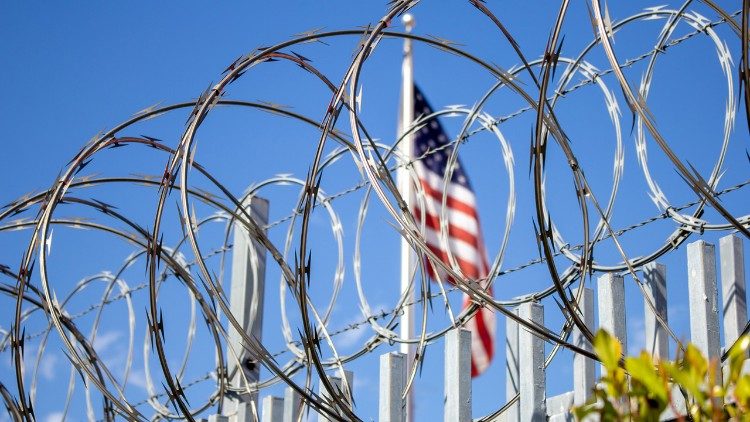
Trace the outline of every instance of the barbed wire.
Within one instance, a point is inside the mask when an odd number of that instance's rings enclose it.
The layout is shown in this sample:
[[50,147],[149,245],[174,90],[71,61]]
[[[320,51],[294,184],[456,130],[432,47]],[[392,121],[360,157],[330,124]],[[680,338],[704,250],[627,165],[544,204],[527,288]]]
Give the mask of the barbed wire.
[[[401,308],[394,308],[388,311],[381,310],[380,313],[369,318],[351,323],[329,333],[332,338],[360,328],[369,325],[371,320],[384,319],[395,314]],[[85,310],[71,316],[72,320],[84,316],[97,308],[102,307],[123,299],[128,295],[146,288],[148,284],[142,283],[99,304],[93,305]],[[649,218],[615,231],[616,236],[620,236],[628,232],[645,226],[654,222],[671,218],[668,212],[664,212]],[[535,258],[523,264],[498,272],[497,277],[511,274],[544,262],[545,258]],[[205,374],[196,378],[184,385],[186,389],[216,377],[214,371],[210,371]],[[717,197],[736,191],[750,184],[750,179],[716,192]],[[136,407],[147,404],[152,400],[166,397],[168,393],[158,393],[133,404]],[[698,205],[701,201],[691,201],[674,209],[680,211]],[[404,308],[423,304],[426,300],[422,298],[402,304]],[[270,354],[274,358],[289,353],[289,349],[282,349]],[[428,295],[427,299],[431,300],[443,296],[444,292],[436,292]],[[27,341],[45,334],[47,330],[26,336]],[[445,294],[457,291],[459,287],[446,288]],[[212,255],[229,250],[224,247],[213,251]],[[580,244],[568,248],[572,250],[579,250],[584,246]],[[612,235],[608,235],[594,241],[599,243],[607,239]],[[563,252],[559,251],[555,253],[555,257],[561,256]],[[302,342],[295,342],[296,346],[301,346]],[[0,353],[4,351],[6,347],[0,349]],[[191,267],[196,262],[190,262]]]
[[[388,170],[392,173],[401,168],[407,168],[415,163],[444,150],[451,149],[457,144],[462,143],[479,133],[489,130],[511,119],[533,110],[533,106],[525,106],[509,114],[500,117],[493,120],[486,125],[475,129],[458,138],[436,147],[430,147],[422,154],[405,162],[391,166]],[[650,57],[655,53],[665,53],[670,48],[678,45],[704,32],[706,28],[712,28],[727,22],[725,18],[721,18],[706,25],[704,29],[697,29],[671,41],[662,47],[658,47],[623,62],[619,69],[626,69]],[[610,68],[599,72],[594,72],[587,78],[567,89],[556,93],[563,97],[583,87],[593,84],[596,79],[613,73],[614,69]],[[330,202],[358,191],[370,185],[369,179],[365,179],[351,187],[331,195],[324,202]],[[288,215],[265,225],[264,228],[271,229],[301,215],[302,211],[295,210]],[[729,16],[733,17],[740,15],[741,11],[736,11]],[[549,97],[547,101],[551,101],[554,97]]]
[[[562,58],[557,43],[563,15],[559,16],[542,60],[530,62],[516,49],[523,66],[504,71],[442,39],[387,31],[391,21],[414,5],[409,0],[395,0],[379,24],[360,30],[305,33],[289,42],[255,50],[231,64],[219,82],[208,89],[195,102],[148,109],[115,128],[90,140],[48,191],[16,200],[0,213],[0,221],[24,211],[37,209],[36,218],[13,221],[0,229],[29,229],[34,231],[16,275],[17,285],[6,290],[16,297],[15,318],[0,347],[0,352],[11,350],[18,396],[5,405],[31,422],[37,375],[31,379],[31,396],[24,375],[24,341],[41,337],[37,366],[46,346],[46,334],[57,331],[68,359],[85,381],[88,410],[93,413],[89,391],[101,392],[101,420],[112,420],[117,415],[133,420],[148,420],[137,408],[150,403],[156,418],[193,418],[229,394],[261,388],[280,381],[290,386],[311,409],[333,420],[360,420],[345,393],[334,388],[325,374],[328,369],[343,370],[343,365],[372,351],[381,342],[417,343],[417,359],[409,376],[407,391],[411,386],[428,343],[470,320],[479,308],[467,307],[454,319],[446,294],[460,290],[471,301],[512,318],[525,328],[560,347],[594,358],[593,354],[567,341],[567,333],[574,327],[591,337],[564,290],[575,278],[575,272],[602,271],[604,267],[591,259],[594,246],[609,238],[619,247],[618,237],[657,221],[673,219],[678,230],[655,252],[639,257],[638,267],[683,242],[690,231],[735,230],[747,235],[748,216],[736,217],[717,201],[719,197],[749,185],[749,180],[716,192],[735,112],[730,50],[712,29],[728,22],[737,33],[736,12],[731,15],[709,4],[722,18],[713,22],[695,12],[654,7],[615,23],[602,16],[596,4],[592,13],[595,25],[604,24],[605,29],[578,57]],[[439,153],[451,155],[446,176],[449,180],[456,164],[458,146],[485,130],[500,138],[511,190],[507,203],[505,236],[491,271],[497,278],[546,262],[552,286],[511,301],[498,301],[477,283],[463,276],[449,260],[441,259],[429,249],[393,181],[392,173],[404,168],[413,174],[413,164]],[[364,64],[384,36],[425,43],[476,64],[497,79],[498,83],[473,108],[451,107],[428,116],[421,116],[405,133],[415,132],[431,119],[447,114],[468,115],[462,132],[452,141],[391,165],[390,158],[399,156],[392,147],[375,144],[358,115],[361,93],[355,96]],[[357,249],[371,193],[384,205],[404,239],[433,266],[446,273],[456,284],[434,293],[425,288],[418,300],[402,295],[396,307],[373,313],[362,295],[359,302],[366,318],[330,331],[328,321],[344,278],[341,223],[331,203],[367,187],[367,194],[361,205],[357,228]],[[657,129],[646,103],[656,57],[703,32],[713,41],[727,81],[728,93],[722,151],[708,180],[685,169]],[[237,198],[194,159],[196,134],[205,118],[218,105],[252,107],[273,112],[316,126],[322,135],[305,181],[280,176],[253,186],[245,198]],[[638,156],[654,202],[665,212],[618,230],[608,228],[613,201],[620,180],[621,152],[615,154],[615,175],[609,205],[602,206],[591,190],[553,110],[556,101],[590,84],[600,85],[621,146],[617,101],[601,79],[614,74],[633,114]],[[229,224],[224,245],[203,254],[192,201],[199,200],[221,212],[224,219],[245,229],[250,238],[278,264],[282,275],[282,329],[287,348],[271,353],[261,341],[250,336],[230,308],[222,285],[224,256],[233,246],[228,244]],[[53,224],[96,229],[135,243],[142,251],[147,265],[146,281],[129,288],[123,279],[114,276],[108,289],[121,281],[120,292],[69,316],[50,283],[47,265],[39,266],[39,285],[31,282],[35,260],[46,261]],[[98,332],[101,312],[112,303],[131,300],[132,293],[147,290],[145,357],[150,350],[164,378],[161,391],[131,405],[112,371],[74,323],[94,313],[92,337]],[[102,201],[73,198],[69,193],[78,174],[100,151],[133,143],[146,145],[170,156],[162,177],[136,177],[126,181],[159,187],[153,225],[147,230]],[[321,122],[270,104],[224,100],[226,89],[255,65],[282,60],[295,64],[328,87],[333,97]],[[504,270],[501,265],[515,209],[513,156],[498,130],[501,124],[528,112],[537,112],[531,154],[540,257]],[[571,247],[557,231],[548,215],[544,185],[547,135],[556,139],[575,179],[576,193],[584,220],[584,242]],[[315,307],[309,297],[310,268],[309,227],[312,211],[321,205],[327,209],[339,248],[331,301],[325,310]],[[167,359],[163,310],[165,300],[157,294],[171,273],[191,295],[191,309],[181,370]],[[359,46],[340,84],[331,81],[298,52],[285,52],[295,46],[340,36],[362,36]],[[648,131],[699,199],[677,207],[671,205],[648,171],[644,133]],[[292,182],[299,184],[302,194],[293,213],[261,226],[243,206],[261,187]],[[654,49],[620,63],[616,60],[609,37],[623,25],[658,18],[667,22]],[[180,142],[174,150],[151,138],[117,138],[118,133],[138,122],[186,107],[193,107]],[[428,334],[425,328],[414,338],[399,338],[393,332],[395,318],[408,309],[443,296],[452,325]],[[336,157],[324,157],[325,141],[334,137],[342,146],[335,154],[349,153],[365,178],[348,188],[328,196],[319,189],[321,176]],[[556,293],[569,319],[559,333],[517,317],[507,309],[521,300],[533,300]],[[181,381],[195,338],[197,315],[202,316],[216,352],[214,369],[182,386]],[[178,208],[184,236],[179,245],[189,245],[196,259],[188,263],[171,253],[162,241],[167,198],[176,186],[180,197]],[[483,104],[500,87],[505,87],[528,104],[509,114],[494,118],[483,111]],[[90,208],[128,227],[123,229],[77,218],[55,218],[55,209],[65,202]],[[332,338],[369,325],[376,334],[354,353],[341,357]],[[247,381],[243,372],[230,369],[241,366],[245,356],[250,356],[270,372],[270,379]],[[648,65],[637,100],[621,71],[648,60]],[[191,408],[185,391],[212,378],[217,382],[215,393]],[[306,379],[317,376],[330,399],[325,399],[290,378],[299,370],[307,370]],[[26,336],[26,319],[35,308],[45,312],[49,329]],[[601,46],[611,67],[600,72],[584,59],[593,46]],[[222,192],[224,199],[189,184],[189,171],[197,171]],[[265,231],[299,218],[300,226],[290,225],[283,248],[272,242]],[[290,291],[300,320],[298,336],[293,339],[284,295]],[[561,62],[569,65],[552,95],[548,95],[551,70]],[[621,263],[607,267],[607,271],[635,274],[634,264],[623,254]],[[712,223],[700,219],[705,206],[712,206],[726,222]],[[349,116],[352,130],[348,136],[333,129],[342,113]],[[232,329],[238,333],[242,350],[222,350]],[[676,23],[685,22],[695,30],[670,40]],[[600,222],[589,238],[589,207],[595,208]],[[221,275],[216,275],[205,260],[220,254]],[[522,87],[516,80],[523,71],[532,75],[533,85]],[[558,271],[555,258],[564,256],[572,262],[566,271]],[[475,1],[470,2],[497,25],[499,21],[487,8]],[[354,279],[361,293],[359,254],[356,250]],[[290,352],[293,356],[287,365],[279,365],[274,359]],[[294,263],[287,258],[294,240],[298,241]],[[332,358],[324,359],[320,343],[327,344]],[[512,45],[516,43],[504,28],[498,28]],[[585,78],[571,85],[573,75],[579,73]],[[154,400],[165,398],[174,411]],[[130,328],[134,328],[134,312],[129,308]],[[746,89],[748,75],[742,72],[742,89]],[[154,391],[149,371],[147,377],[148,391]],[[375,321],[391,319],[383,328]],[[88,180],[89,184],[113,182]],[[693,215],[679,214],[691,208]],[[531,67],[542,70],[537,77]],[[482,124],[474,129],[475,118]]]
[[[635,229],[640,228],[657,221],[670,218],[669,214],[665,212],[640,222],[615,231],[616,235],[619,236]],[[365,319],[349,324],[335,331],[330,332],[329,335],[333,337],[343,334],[347,332],[360,329],[361,327],[369,325],[371,319]],[[496,275],[501,276],[510,274],[544,262],[544,258],[536,258],[525,263],[512,268],[501,271]],[[750,184],[750,180],[745,181],[722,190],[716,193],[718,197],[742,188]],[[203,376],[198,378],[190,383],[186,384],[185,388],[188,388],[199,383],[210,379],[214,372],[209,372]],[[380,314],[373,317],[375,319],[383,319],[394,314],[397,309],[392,309],[388,311],[381,310]],[[138,406],[147,404],[149,400],[164,397],[167,393],[159,393],[133,405]],[[677,211],[683,210],[699,204],[701,201],[693,201],[676,208]],[[403,307],[415,306],[424,303],[424,299],[416,299],[418,300],[404,303]],[[289,352],[289,349],[282,349],[270,355],[275,358]],[[438,298],[444,295],[441,291],[429,295],[428,299],[433,299]],[[457,291],[459,287],[453,287],[446,290],[446,293],[451,293]],[[584,246],[579,244],[570,248],[570,250],[579,250]],[[600,242],[606,240],[606,238],[601,238],[595,242]],[[555,257],[562,255],[562,252],[556,252]],[[297,346],[302,345],[298,341]]]
[[[452,148],[457,144],[465,141],[480,133],[534,109],[529,106],[520,108],[514,112],[495,119],[485,126],[480,127],[465,134],[459,139],[452,140],[438,147],[429,148],[422,154],[403,163],[394,165],[389,168],[389,172],[394,172],[401,168],[406,168],[436,153]],[[623,62],[620,68],[624,69],[632,66],[650,57],[655,53],[666,53],[666,50],[705,32],[705,28],[712,28],[727,22],[725,17],[709,23],[702,29],[697,29],[671,41],[663,47],[658,47]],[[129,294],[147,288],[149,283],[141,283],[133,288],[99,304],[92,305],[78,314],[71,315],[71,319],[76,319],[112,302],[123,299]],[[592,73],[589,77],[574,85],[569,89],[559,92],[562,97],[566,95],[591,84],[598,78],[611,74],[615,70],[611,68],[598,72]],[[351,187],[328,196],[321,204],[330,203],[349,194],[356,192],[370,185],[370,181],[366,179]],[[671,217],[665,212],[630,226],[615,231],[615,235],[619,236],[633,229],[641,227],[649,223]],[[498,276],[509,274],[536,264],[545,263],[545,258],[536,258],[511,269],[499,271]],[[301,215],[301,211],[295,211],[290,214],[263,226],[266,229],[271,229]],[[718,192],[717,196],[727,193],[745,186],[748,182],[744,182]],[[673,209],[676,211],[681,211],[696,205],[701,201],[694,201]],[[46,330],[25,337],[28,341],[44,334]],[[229,249],[223,247],[212,251],[209,257]],[[578,245],[566,249],[573,251],[582,249],[582,245]],[[734,17],[740,15],[741,11],[737,10],[729,16]],[[610,238],[612,234],[606,234],[601,240]],[[188,268],[194,266],[196,261],[189,263]],[[560,256],[563,252],[557,251],[554,256]],[[0,347],[0,352],[4,351],[8,346]],[[547,99],[552,101],[552,96]],[[33,196],[29,194],[25,197]]]
[[[77,319],[105,306],[124,299],[128,296],[148,287],[148,283],[142,283],[133,287],[99,303],[91,305],[78,313],[70,315],[71,320]],[[614,231],[616,236],[620,236],[628,232],[645,226],[654,222],[670,218],[670,214],[666,211],[649,218]],[[508,269],[499,271],[496,275],[498,277],[511,274],[545,262],[545,259],[540,257],[532,259],[524,263]],[[369,323],[369,318],[350,324],[345,327],[330,333],[331,337],[356,329]],[[740,189],[750,184],[750,179],[716,192],[716,196],[720,197],[726,194]],[[695,200],[674,208],[675,211],[681,211],[697,205],[702,201]],[[232,245],[214,249],[206,258],[231,250]],[[45,334],[49,330],[43,330],[23,337],[27,340],[31,340]],[[425,300],[419,299],[414,301],[404,303],[404,307],[422,304]],[[393,315],[395,309],[379,314],[380,319]],[[566,248],[572,251],[580,250],[584,245],[579,244]],[[272,357],[277,357],[289,351],[285,349],[271,354]],[[430,294],[429,298],[433,299],[443,296],[442,292]],[[597,243],[609,239],[612,235],[608,234],[594,242]],[[453,287],[445,291],[448,293],[456,291],[459,287]],[[196,265],[196,260],[187,264],[188,268]],[[5,351],[8,346],[4,344],[0,349],[0,353]],[[553,256],[558,257],[562,255],[563,251],[558,251]]]

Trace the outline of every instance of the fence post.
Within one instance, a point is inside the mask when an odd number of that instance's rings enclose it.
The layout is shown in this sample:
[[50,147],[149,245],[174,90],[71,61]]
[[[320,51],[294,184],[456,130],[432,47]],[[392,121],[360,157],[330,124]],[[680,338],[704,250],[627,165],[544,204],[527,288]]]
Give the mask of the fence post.
[[380,356],[380,364],[379,377],[380,381],[379,404],[379,422],[405,422],[406,418],[406,399],[402,397],[406,384],[406,363],[407,355],[402,353],[385,353]]
[[[661,316],[665,323],[668,322],[667,313],[667,290],[666,267],[660,263],[652,262],[643,266],[644,285],[647,297],[652,301],[655,307],[657,314]],[[659,322],[656,317],[646,303],[644,306],[645,311],[644,322],[646,337],[646,347],[648,352],[655,358],[665,359],[669,358],[668,338],[668,334],[666,330]]]
[[742,239],[734,235],[728,235],[720,239],[720,257],[723,310],[723,323],[726,348],[730,347],[740,335],[747,321],[747,312],[744,265],[744,255]]
[[[545,400],[546,396],[546,390],[544,341],[527,330],[519,327],[518,337],[519,353],[519,380],[523,380],[520,384],[520,421],[545,420],[546,416]],[[540,325],[544,325],[544,315],[543,306],[538,303],[527,302],[520,305],[519,310],[520,317]]]
[[688,266],[688,287],[690,310],[691,341],[709,358],[720,356],[720,337],[718,317],[718,299],[714,245],[709,244],[702,240],[697,241],[687,245]]
[[449,422],[471,422],[472,418],[471,387],[471,333],[468,329],[451,329],[445,336],[445,366],[444,370],[445,376],[444,382],[445,402],[444,421]]
[[[518,344],[519,326],[517,322],[510,318],[506,318],[506,366],[505,370],[506,376],[506,401],[512,400],[519,391],[519,353]],[[519,405],[518,401],[504,412],[506,422],[515,422],[519,421]],[[518,307],[512,310],[518,316]]]
[[[354,375],[353,372],[345,370],[344,373],[348,387],[348,391],[345,390],[342,380],[338,375],[329,377],[329,380],[334,390],[334,394],[340,391],[344,394],[345,399],[343,400],[348,401],[350,407],[353,402],[352,398],[353,396],[353,379]],[[320,395],[324,401],[330,404],[334,403],[329,392],[324,388],[322,383],[320,383]],[[330,420],[324,413],[318,413],[318,422],[326,422]],[[342,413],[339,409],[338,413],[341,415]]]
[[[574,357],[574,405],[582,405],[587,401],[591,393],[596,382],[595,377],[595,362],[587,357],[576,353]],[[594,325],[594,305],[593,290],[585,287],[578,307],[582,313],[583,321],[590,330]],[[576,327],[574,334],[574,339],[575,345],[586,350],[592,351],[592,345]]]
[[[597,281],[598,310],[599,320],[599,327],[607,331],[616,337],[622,345],[624,353],[627,353],[627,337],[626,314],[624,284],[624,276],[608,273],[599,277]],[[607,373],[602,365],[602,374]]]
[[299,417],[301,409],[300,406],[300,397],[298,393],[290,387],[285,388],[284,402],[283,421],[286,422],[298,422]]
[[[232,253],[230,304],[232,314],[244,328],[247,334],[258,339],[262,338],[262,325],[266,251],[262,246],[251,240],[246,230],[240,224],[235,224]],[[230,326],[227,348],[227,373],[230,384],[235,387],[245,388],[243,377],[238,373],[241,369],[250,384],[259,380],[260,365],[243,347],[243,342],[239,333]],[[257,407],[257,392],[239,394],[239,398],[225,398],[225,414],[233,414],[232,421],[241,422],[249,422],[254,420],[252,401]],[[253,197],[247,207],[252,218],[261,226],[267,225],[269,204],[265,199]],[[229,348],[239,357],[240,368]]]
[[230,419],[226,416],[218,415],[209,415],[207,420],[209,421],[207,422],[228,422],[229,420]]
[[263,398],[262,407],[262,422],[282,422],[283,418],[284,408],[284,399],[279,397],[267,396]]

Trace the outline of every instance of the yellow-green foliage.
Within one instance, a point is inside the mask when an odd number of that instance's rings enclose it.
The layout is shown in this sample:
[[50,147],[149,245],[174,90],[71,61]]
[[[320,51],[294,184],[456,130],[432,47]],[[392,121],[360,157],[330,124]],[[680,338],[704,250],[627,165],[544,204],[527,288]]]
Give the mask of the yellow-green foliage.
[[688,413],[696,421],[714,421],[735,420],[750,421],[750,375],[743,375],[741,370],[750,344],[750,336],[743,336],[728,353],[728,370],[723,381],[718,359],[708,360],[693,344],[688,344],[683,355],[674,361],[657,360],[644,351],[638,356],[622,358],[622,347],[618,339],[601,329],[594,338],[594,348],[606,371],[594,391],[592,399],[587,404],[573,408],[573,413],[579,421],[590,415],[598,415],[601,421],[658,421],[661,414],[667,408],[676,409],[671,392],[676,386],[684,397]]

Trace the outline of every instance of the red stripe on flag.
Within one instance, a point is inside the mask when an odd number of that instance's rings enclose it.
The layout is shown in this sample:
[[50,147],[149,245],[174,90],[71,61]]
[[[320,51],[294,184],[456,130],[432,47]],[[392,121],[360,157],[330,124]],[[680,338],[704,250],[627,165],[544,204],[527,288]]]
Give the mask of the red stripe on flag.
[[[459,200],[452,196],[448,195],[446,205],[450,208],[464,213],[475,218],[478,218],[476,210],[473,206]],[[443,196],[443,192],[435,189],[428,183],[424,180],[420,178],[421,184],[426,194],[432,198],[442,203]]]
[[[477,279],[479,276],[479,269],[474,264],[455,256],[454,256],[463,275],[469,279]],[[447,252],[438,246],[428,243],[427,246],[433,253],[439,257],[442,262],[450,266],[450,263]],[[450,276],[448,281],[452,284],[455,284],[455,280]],[[426,256],[426,264],[430,266],[428,261]]]
[[[449,222],[448,227],[448,234],[449,236],[463,241],[477,248],[478,248],[479,239],[473,234],[454,225]],[[439,233],[440,233],[440,217],[436,216],[429,212],[425,212],[425,226],[430,228]],[[421,223],[422,212],[419,207],[415,207],[413,212],[417,223]]]
[[490,361],[494,353],[494,345],[488,329],[486,326],[485,315],[482,307],[473,317],[476,321],[477,326],[477,330],[479,334],[487,356]]

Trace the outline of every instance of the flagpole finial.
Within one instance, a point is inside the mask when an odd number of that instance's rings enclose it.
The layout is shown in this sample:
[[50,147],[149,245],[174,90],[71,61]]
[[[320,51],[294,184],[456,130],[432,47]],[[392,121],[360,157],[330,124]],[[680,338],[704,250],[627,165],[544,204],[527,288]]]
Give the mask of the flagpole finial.
[[415,25],[415,20],[412,14],[406,13],[408,14],[404,14],[402,18],[402,22],[404,25],[407,33],[411,32]]

